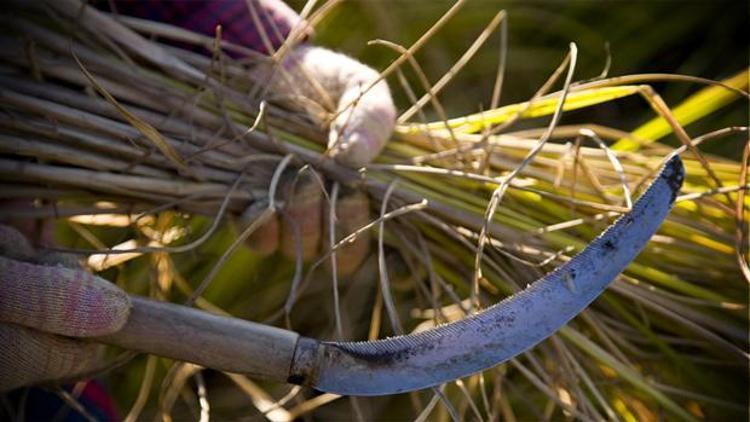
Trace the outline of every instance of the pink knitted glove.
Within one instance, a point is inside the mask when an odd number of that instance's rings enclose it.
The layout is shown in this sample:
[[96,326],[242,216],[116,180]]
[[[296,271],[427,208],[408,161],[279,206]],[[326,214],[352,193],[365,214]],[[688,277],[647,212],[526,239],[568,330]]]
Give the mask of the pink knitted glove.
[[[326,49],[301,43],[283,58],[280,68],[273,68],[275,82],[271,94],[287,99],[286,103],[292,108],[309,110],[316,120],[324,125],[329,125],[328,154],[342,164],[352,167],[360,167],[372,161],[382,149],[394,128],[395,110],[386,81],[380,81],[363,94],[378,78],[377,72],[353,59]],[[308,40],[313,36],[313,29],[292,9],[280,0],[194,0],[190,1],[128,0],[98,1],[105,10],[113,5],[120,14],[164,22],[212,37],[215,33],[217,26],[221,25],[224,39],[268,55],[281,48],[286,38],[296,31],[301,33],[303,39]],[[260,79],[261,84],[268,83],[267,67]]]
[[394,128],[396,112],[387,83],[383,80],[376,82],[380,76],[375,70],[345,55],[320,47],[303,44],[296,47],[286,55],[281,65],[273,71],[274,94],[297,108],[303,107],[317,120],[330,123],[327,154],[343,165],[358,168],[370,162],[382,151]]
[[36,254],[23,235],[12,227],[0,225],[0,391],[41,382],[72,379],[95,368],[101,355],[102,346],[71,338],[98,336],[115,332],[121,328],[127,320],[130,310],[130,301],[126,293],[113,284],[80,269],[67,267],[71,261],[58,254]]

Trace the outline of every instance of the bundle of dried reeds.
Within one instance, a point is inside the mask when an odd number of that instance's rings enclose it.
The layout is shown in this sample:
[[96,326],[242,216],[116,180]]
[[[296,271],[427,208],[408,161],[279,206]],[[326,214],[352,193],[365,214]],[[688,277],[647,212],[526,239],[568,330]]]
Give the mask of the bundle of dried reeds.
[[[93,245],[88,263],[130,291],[174,301],[189,295],[203,309],[286,325],[319,337],[378,338],[454,320],[507,296],[572,257],[629,206],[672,149],[652,141],[672,131],[682,142],[688,178],[671,216],[645,250],[594,305],[547,342],[501,366],[447,386],[443,391],[410,395],[420,420],[428,416],[441,396],[448,414],[483,419],[568,415],[587,420],[652,417],[662,412],[685,420],[701,415],[734,415],[746,411],[732,374],[747,365],[747,314],[746,157],[742,163],[702,154],[699,143],[749,130],[738,126],[692,138],[680,126],[737,97],[747,101],[747,71],[722,83],[672,75],[636,75],[575,84],[576,47],[531,100],[456,119],[409,124],[430,101],[440,111],[436,95],[450,78],[432,85],[423,78],[425,94],[420,100],[406,84],[415,104],[402,115],[392,140],[375,163],[358,170],[342,166],[325,157],[323,127],[298,111],[282,106],[248,71],[264,59],[234,46],[161,24],[56,7],[50,4],[25,5],[0,18],[5,27],[0,52],[0,173],[2,198],[34,201],[0,209],[1,218],[48,218],[74,230],[79,239],[71,245]],[[282,176],[313,173],[323,190],[337,184],[366,192],[372,199],[373,219],[347,237],[339,231],[314,263],[270,276],[262,270],[258,259],[239,245],[285,204],[277,192]],[[597,124],[558,126],[561,113],[637,94],[662,117],[632,134]],[[164,375],[151,356],[142,375],[138,360],[115,376],[143,383],[129,416],[135,418],[144,408],[168,414],[185,382],[199,369],[182,365]],[[373,257],[345,283],[334,278],[335,318],[316,315],[330,291],[317,267],[355,235],[374,232]],[[256,384],[244,377],[229,375],[260,411],[273,420],[293,419],[337,398],[293,390],[300,399],[293,407],[281,398],[289,387]],[[707,109],[688,98],[681,113],[673,113],[646,83],[658,79],[710,84],[699,94],[717,101]],[[413,55],[429,37],[429,33],[401,54],[382,76],[400,75],[407,65],[420,73]],[[211,282],[241,276],[242,263],[255,268],[245,272],[269,277],[262,283]],[[552,115],[550,123],[537,129],[514,130],[514,122]],[[221,222],[245,214],[240,234],[235,239]],[[174,41],[202,46],[213,52],[212,58],[172,46]],[[159,406],[147,406],[152,383],[163,377]],[[359,400],[351,405],[376,414],[384,402]],[[231,388],[212,378],[211,387],[231,397]],[[220,401],[212,408],[236,411],[238,404]],[[503,22],[502,12],[487,27],[488,34]],[[233,60],[225,51],[245,53],[249,59]],[[561,91],[550,92],[564,73]],[[121,393],[125,405],[131,405],[131,394]],[[193,257],[206,256],[198,267]]]

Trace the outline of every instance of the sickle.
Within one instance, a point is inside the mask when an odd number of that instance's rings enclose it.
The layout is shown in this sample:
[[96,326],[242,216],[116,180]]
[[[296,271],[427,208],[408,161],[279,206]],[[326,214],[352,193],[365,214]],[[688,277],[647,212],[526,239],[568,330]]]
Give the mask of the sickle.
[[656,179],[628,213],[623,215],[577,256],[520,292],[475,315],[427,331],[370,342],[327,342],[303,337],[294,332],[237,319],[218,316],[182,306],[132,297],[133,308],[128,322],[120,332],[96,339],[110,344],[196,363],[207,367],[311,386],[321,391],[360,396],[393,394],[425,388],[470,375],[501,363],[532,347],[551,335],[588,306],[641,251],[669,213],[684,179],[684,168],[677,155],[668,160]]

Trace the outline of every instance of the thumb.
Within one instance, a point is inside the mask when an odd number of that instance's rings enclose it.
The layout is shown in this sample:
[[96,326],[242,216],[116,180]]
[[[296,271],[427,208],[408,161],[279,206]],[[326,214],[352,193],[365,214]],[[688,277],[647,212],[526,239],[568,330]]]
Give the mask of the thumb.
[[357,77],[349,79],[338,102],[337,115],[330,126],[328,145],[330,155],[338,162],[353,167],[361,167],[374,160],[384,147],[392,133],[395,121],[395,109],[388,86],[384,80],[376,82],[379,75],[370,68],[364,68]]
[[[325,102],[325,98],[329,96],[335,108],[334,117],[330,126],[328,144],[328,154],[340,163],[352,167],[360,167],[372,161],[381,151],[392,133],[395,123],[396,112],[388,85],[384,80],[378,81],[380,75],[375,70],[347,56],[324,48],[307,45],[299,45],[288,54],[280,67],[283,74],[276,77],[276,87],[281,91],[304,97],[301,102]],[[325,91],[323,96],[320,92],[321,87]]]
[[111,283],[85,271],[56,266],[38,265],[0,257],[0,321],[14,323],[50,333],[76,337],[100,336],[118,331],[126,323],[130,310],[130,301],[126,293]]

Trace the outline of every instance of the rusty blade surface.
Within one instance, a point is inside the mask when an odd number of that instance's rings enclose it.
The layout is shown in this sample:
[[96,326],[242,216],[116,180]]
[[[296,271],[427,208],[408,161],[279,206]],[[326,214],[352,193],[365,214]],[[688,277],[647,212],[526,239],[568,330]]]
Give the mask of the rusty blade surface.
[[298,345],[288,382],[309,384],[321,391],[351,395],[381,395],[405,392],[434,386],[478,372],[503,362],[534,346],[555,332],[587,307],[641,251],[669,213],[684,178],[684,170],[680,157],[674,156],[665,165],[655,180],[628,213],[623,215],[601,235],[570,261],[538,280],[522,291],[473,316],[423,332],[371,342],[321,342],[303,338]]

